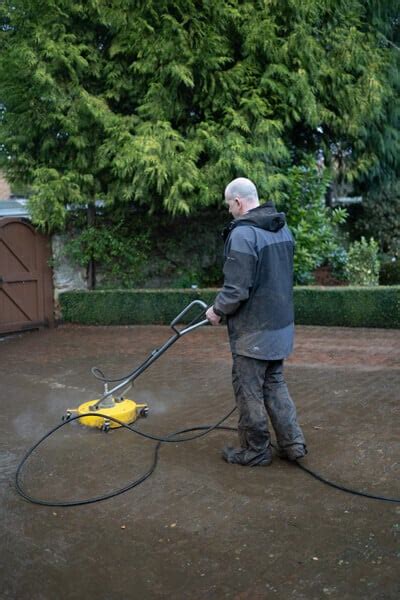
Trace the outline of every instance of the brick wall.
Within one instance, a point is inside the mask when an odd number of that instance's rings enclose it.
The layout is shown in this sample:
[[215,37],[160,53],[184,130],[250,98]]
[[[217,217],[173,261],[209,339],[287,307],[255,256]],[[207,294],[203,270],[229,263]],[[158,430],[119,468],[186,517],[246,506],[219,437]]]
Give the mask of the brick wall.
[[5,180],[1,174],[0,175],[0,200],[7,199],[10,197],[10,187],[6,180]]

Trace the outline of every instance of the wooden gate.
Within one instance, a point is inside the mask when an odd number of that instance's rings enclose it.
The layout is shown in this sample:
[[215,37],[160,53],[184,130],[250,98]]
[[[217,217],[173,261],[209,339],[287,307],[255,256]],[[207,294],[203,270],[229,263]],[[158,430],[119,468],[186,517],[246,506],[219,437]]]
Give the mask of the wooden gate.
[[34,229],[29,223],[13,218],[2,218],[0,222],[0,333],[24,330],[54,324],[53,305],[52,271],[48,264],[51,254],[49,240]]

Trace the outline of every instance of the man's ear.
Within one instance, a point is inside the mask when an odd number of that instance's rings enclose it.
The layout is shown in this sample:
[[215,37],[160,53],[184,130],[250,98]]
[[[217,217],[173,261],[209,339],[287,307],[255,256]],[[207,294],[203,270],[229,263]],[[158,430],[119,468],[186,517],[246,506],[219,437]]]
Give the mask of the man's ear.
[[244,207],[244,203],[242,199],[239,197],[235,197],[235,202],[240,212],[242,211]]

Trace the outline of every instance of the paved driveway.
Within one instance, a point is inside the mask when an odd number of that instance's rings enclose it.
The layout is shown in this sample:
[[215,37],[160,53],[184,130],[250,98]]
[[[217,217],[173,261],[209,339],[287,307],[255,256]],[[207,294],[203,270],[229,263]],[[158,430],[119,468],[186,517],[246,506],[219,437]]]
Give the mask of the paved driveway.
[[[98,396],[100,390],[90,373],[90,366],[100,365],[108,375],[118,375],[128,371],[171,335],[167,327],[123,327],[117,328],[64,326],[51,331],[33,332],[0,340],[1,441],[2,599],[31,600],[175,599],[206,600],[322,599],[398,599],[400,595],[400,505],[385,503],[346,494],[319,483],[294,466],[276,459],[270,467],[250,469],[225,464],[220,457],[221,447],[235,441],[235,434],[217,431],[197,441],[163,446],[156,473],[139,487],[109,501],[73,508],[49,508],[30,504],[16,494],[13,483],[14,471],[25,450],[59,420],[65,409]],[[379,494],[400,497],[399,468],[400,331],[301,327],[297,331],[296,352],[287,365],[287,377],[311,451],[304,464],[345,485]],[[165,434],[186,427],[213,423],[229,411],[233,403],[230,380],[230,356],[224,327],[196,330],[178,342],[138,379],[130,397],[150,404],[150,417],[137,423],[143,431]],[[101,494],[136,478],[151,462],[153,444],[123,429],[106,434],[72,424],[61,429],[27,462],[23,484],[33,494],[46,498],[67,500]]]

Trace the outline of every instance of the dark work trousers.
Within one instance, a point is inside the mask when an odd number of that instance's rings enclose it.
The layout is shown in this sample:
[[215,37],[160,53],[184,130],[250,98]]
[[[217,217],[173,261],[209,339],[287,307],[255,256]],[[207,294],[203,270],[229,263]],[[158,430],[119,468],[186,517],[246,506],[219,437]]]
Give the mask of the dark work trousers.
[[271,442],[270,434],[268,428],[268,417],[269,417],[277,438],[279,448],[284,449],[297,444],[305,444],[303,433],[297,422],[296,409],[285,382],[283,372],[283,360],[266,361],[234,354],[233,358],[232,379],[235,396],[239,414],[238,432],[241,446],[258,453],[268,448]]

